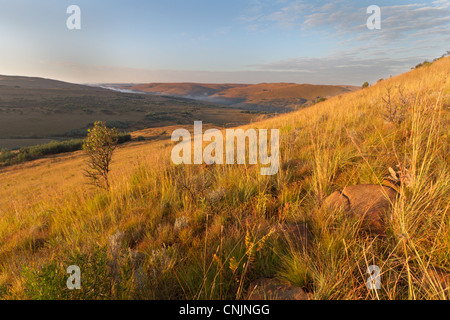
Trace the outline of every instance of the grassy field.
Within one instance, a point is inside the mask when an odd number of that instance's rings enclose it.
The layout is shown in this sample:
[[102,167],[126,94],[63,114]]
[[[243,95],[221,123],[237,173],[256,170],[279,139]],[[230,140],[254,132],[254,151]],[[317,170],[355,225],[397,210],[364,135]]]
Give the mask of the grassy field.
[[[38,160],[0,170],[0,299],[245,299],[249,284],[258,278],[275,277],[300,287],[313,299],[448,299],[450,271],[450,173],[449,169],[450,81],[450,58],[445,58],[405,74],[382,81],[369,88],[333,98],[298,111],[247,125],[243,128],[280,128],[280,170],[276,176],[260,176],[259,165],[173,165],[169,159],[173,143],[163,138],[170,135],[171,129],[146,133],[153,141],[132,142],[119,147],[113,159],[110,190],[102,191],[88,187],[82,173],[85,157],[78,152]],[[390,167],[400,171],[410,182],[401,186],[399,196],[388,216],[385,236],[379,236],[366,232],[358,220],[345,218],[342,212],[326,210],[321,206],[325,197],[341,187],[361,183],[380,184]],[[66,290],[66,267],[77,264],[82,270],[82,290]],[[372,264],[381,268],[381,290],[366,289],[367,269]],[[300,226],[311,233],[310,241],[303,247],[296,233],[282,232],[282,226]]]

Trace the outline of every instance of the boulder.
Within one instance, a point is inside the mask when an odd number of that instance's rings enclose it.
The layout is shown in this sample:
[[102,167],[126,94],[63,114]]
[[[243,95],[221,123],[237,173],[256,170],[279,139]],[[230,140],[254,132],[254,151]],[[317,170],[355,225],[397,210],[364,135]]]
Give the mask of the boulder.
[[310,300],[310,295],[303,290],[299,287],[294,286],[284,281],[276,279],[268,278],[263,278],[254,281],[250,284],[247,295],[247,300]]
[[392,205],[396,198],[398,193],[394,187],[381,185],[359,185],[349,186],[341,190],[336,191],[326,198],[324,202],[325,207],[332,210],[341,210],[347,213],[351,216],[356,216],[362,219],[364,228],[376,234],[384,234],[386,225],[386,217],[392,208]]

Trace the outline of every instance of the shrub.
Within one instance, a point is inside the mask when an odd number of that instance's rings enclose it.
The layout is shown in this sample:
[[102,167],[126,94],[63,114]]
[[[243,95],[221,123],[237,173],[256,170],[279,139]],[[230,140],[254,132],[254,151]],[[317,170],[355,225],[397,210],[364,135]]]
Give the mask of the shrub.
[[127,142],[132,140],[130,139],[132,139],[130,134],[124,133],[119,133],[118,136],[118,144],[121,144]]
[[369,83],[368,82],[364,82],[362,86],[363,90],[364,88],[368,88],[369,87]]
[[150,121],[169,121],[173,120],[173,117],[167,112],[152,112],[150,113],[146,113],[145,116],[145,120]]
[[5,165],[9,165],[14,157],[14,154],[10,151],[6,149],[2,149],[1,151],[0,149],[0,164],[2,163]]
[[420,63],[414,67],[417,68],[415,69],[425,66],[430,66],[432,63],[426,60],[424,62]]
[[102,122],[96,122],[93,129],[89,129],[87,138],[83,141],[83,149],[89,157],[88,164],[90,168],[85,171],[85,175],[90,179],[92,184],[101,187],[109,188],[109,183],[108,176],[113,153],[116,148],[118,143],[119,135],[116,129],[111,129],[107,128],[106,124]]
[[322,97],[318,97],[315,101],[315,103],[319,103],[328,100],[326,98]]
[[[81,150],[83,145],[83,139],[70,139],[72,140],[60,141],[53,141],[45,144],[41,144],[33,146],[21,148],[17,154],[14,153],[6,149],[2,149],[0,152],[0,165],[8,166],[11,165],[41,158],[48,155],[53,155]],[[121,144],[132,140],[131,135],[126,133],[118,133],[118,139],[117,143]]]
[[25,148],[28,153],[34,158],[36,158],[40,156],[57,154],[76,151],[81,149],[83,141],[80,139],[74,139],[60,142],[55,141],[45,144],[38,145]]
[[106,121],[106,126],[109,128],[128,129],[130,127],[129,122],[125,121]]
[[412,96],[406,94],[403,87],[398,87],[398,94],[394,97],[391,87],[387,87],[385,95],[382,97],[384,113],[383,115],[385,120],[397,124],[401,124],[406,118],[406,116],[413,102]]
[[0,299],[4,299],[4,298],[8,293],[8,287],[5,285],[0,285]]
[[[25,290],[28,299],[37,300],[80,300],[123,299],[127,297],[128,290],[128,286],[131,275],[127,278],[120,272],[114,275],[112,273],[111,262],[108,256],[108,250],[104,247],[96,247],[91,254],[75,253],[68,258],[58,262],[52,262],[39,269],[25,267],[22,272],[24,278]],[[81,271],[81,289],[77,290],[69,290],[67,287],[67,281],[70,275],[66,272],[67,267],[73,265],[78,266]],[[126,264],[122,266],[127,274],[131,274],[127,268],[130,267]]]

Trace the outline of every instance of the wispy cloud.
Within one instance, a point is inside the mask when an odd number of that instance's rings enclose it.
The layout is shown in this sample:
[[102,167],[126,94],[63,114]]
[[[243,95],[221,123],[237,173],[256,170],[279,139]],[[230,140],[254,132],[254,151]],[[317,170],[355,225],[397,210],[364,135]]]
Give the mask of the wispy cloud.
[[263,65],[255,65],[256,69],[269,71],[288,72],[294,72],[301,73],[306,79],[311,79],[311,74],[315,78],[320,78],[323,82],[327,79],[341,79],[340,83],[347,83],[358,84],[362,81],[374,81],[384,76],[397,74],[407,70],[416,63],[417,57],[407,57],[393,58],[383,55],[381,51],[376,59],[370,57],[362,58],[359,55],[348,52],[343,52],[331,56],[321,57],[303,57],[273,62]]
[[365,7],[361,7],[356,1],[341,0],[333,1],[323,4],[299,1],[287,1],[282,8],[269,13],[261,9],[257,21],[272,21],[280,25],[298,26],[303,32],[314,32],[338,42],[336,48],[327,55],[320,57],[298,57],[251,66],[257,70],[288,71],[309,74],[316,71],[333,78],[341,76],[346,78],[353,77],[360,80],[366,75],[367,79],[374,81],[378,77],[388,74],[395,74],[407,71],[410,67],[427,58],[434,58],[426,55],[432,52],[438,52],[442,53],[449,49],[443,46],[450,41],[450,0],[439,0],[427,3],[414,3],[399,5],[381,6],[381,30],[369,30],[366,25],[368,15]]
[[[302,15],[305,11],[313,8],[312,5],[303,0],[288,1],[280,0],[276,1],[274,6],[274,1],[260,0],[255,0],[251,2],[251,6],[245,10],[244,14],[240,16],[240,21],[248,24],[249,30],[255,31],[261,28],[270,28],[271,26],[275,26],[287,28],[291,28],[299,25]],[[279,4],[286,4],[280,7]]]

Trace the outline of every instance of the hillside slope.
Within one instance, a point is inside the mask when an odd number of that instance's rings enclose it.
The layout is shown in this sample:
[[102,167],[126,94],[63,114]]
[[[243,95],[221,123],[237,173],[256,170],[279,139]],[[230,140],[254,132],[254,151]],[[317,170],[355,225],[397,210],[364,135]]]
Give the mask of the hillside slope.
[[[120,147],[115,157],[112,169],[112,188],[108,191],[87,189],[82,174],[84,155],[78,153],[45,159],[0,171],[0,298],[121,299],[244,299],[248,293],[249,284],[255,279],[276,277],[299,287],[312,299],[448,299],[450,267],[450,172],[449,168],[450,82],[450,58],[443,58],[430,65],[384,81],[370,88],[339,96],[298,111],[249,125],[242,128],[276,128],[280,130],[280,170],[276,176],[260,176],[259,165],[172,165],[169,155],[174,144],[165,141],[134,143]],[[324,198],[339,188],[360,183],[380,184],[389,167],[399,170],[408,182],[401,186],[399,196],[386,220],[385,236],[377,236],[365,231],[358,220],[347,217],[344,212],[324,210],[321,206]],[[70,291],[65,288],[67,266],[76,264],[83,270],[83,290]],[[381,290],[367,290],[367,267],[375,264],[381,268]],[[304,229],[312,233],[305,248],[301,246]]]

